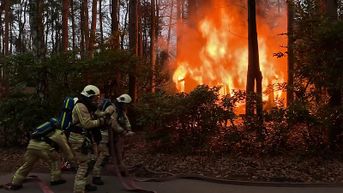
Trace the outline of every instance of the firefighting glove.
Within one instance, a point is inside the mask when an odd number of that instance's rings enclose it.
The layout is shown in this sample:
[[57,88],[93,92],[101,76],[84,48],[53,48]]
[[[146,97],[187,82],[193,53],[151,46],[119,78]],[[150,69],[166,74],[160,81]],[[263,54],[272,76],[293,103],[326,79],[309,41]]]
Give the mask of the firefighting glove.
[[133,136],[135,133],[133,131],[129,130],[127,130],[124,134],[124,136]]
[[124,132],[124,128],[123,128],[119,126],[118,126],[114,128],[115,133],[120,134]]
[[108,119],[107,121],[106,117],[100,117],[99,119],[98,117],[99,125],[100,126],[104,126],[108,124]]
[[101,111],[96,111],[95,114],[96,117],[100,118],[101,117],[106,117],[104,118],[109,119],[111,117],[112,113],[111,112]]
[[86,155],[91,151],[92,145],[91,140],[87,137],[86,137],[83,142],[81,148],[81,153]]

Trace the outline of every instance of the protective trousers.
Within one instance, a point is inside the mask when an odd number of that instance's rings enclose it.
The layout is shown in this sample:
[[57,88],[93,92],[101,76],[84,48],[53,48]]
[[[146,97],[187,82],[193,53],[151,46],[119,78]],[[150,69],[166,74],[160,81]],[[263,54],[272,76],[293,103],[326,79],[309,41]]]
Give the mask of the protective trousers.
[[24,156],[24,163],[15,173],[12,180],[12,184],[19,185],[21,185],[27,176],[33,168],[35,164],[36,163],[41,159],[45,161],[49,166],[50,170],[50,175],[51,181],[56,181],[61,179],[61,172],[59,166],[59,156],[57,152],[53,150],[52,151],[48,150],[27,149],[27,150]]
[[74,134],[73,131],[70,135],[69,139],[70,145],[72,149],[76,159],[78,167],[75,177],[74,184],[73,193],[84,193],[85,191],[85,187],[89,180],[88,178],[89,168],[90,158],[90,154],[85,152],[82,146],[84,141],[84,137],[77,136],[80,134]]
[[98,146],[98,153],[94,167],[92,173],[93,177],[101,177],[101,171],[102,169],[105,165],[106,160],[109,156],[109,149],[107,143],[100,143]]

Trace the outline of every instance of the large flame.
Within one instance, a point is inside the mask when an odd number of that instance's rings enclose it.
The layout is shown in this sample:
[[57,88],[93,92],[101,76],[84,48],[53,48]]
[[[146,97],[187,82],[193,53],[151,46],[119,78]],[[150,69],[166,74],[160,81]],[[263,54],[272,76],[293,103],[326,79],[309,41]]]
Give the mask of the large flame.
[[[247,9],[223,0],[213,0],[190,17],[190,21],[185,24],[178,25],[179,38],[176,63],[173,79],[177,89],[182,92],[188,92],[195,88],[197,85],[204,84],[211,86],[222,86],[221,94],[230,94],[233,89],[245,89],[248,62],[247,23]],[[280,58],[273,57],[273,53],[284,51],[281,46],[286,44],[287,38],[278,34],[286,32],[286,17],[273,17],[273,20],[267,20],[268,16],[264,17],[257,17],[257,25],[259,48],[260,67],[263,75],[263,85],[264,89],[273,84],[284,82],[286,78],[286,57]],[[282,93],[280,91],[276,91],[262,97],[266,100],[273,104],[274,99],[280,98]]]

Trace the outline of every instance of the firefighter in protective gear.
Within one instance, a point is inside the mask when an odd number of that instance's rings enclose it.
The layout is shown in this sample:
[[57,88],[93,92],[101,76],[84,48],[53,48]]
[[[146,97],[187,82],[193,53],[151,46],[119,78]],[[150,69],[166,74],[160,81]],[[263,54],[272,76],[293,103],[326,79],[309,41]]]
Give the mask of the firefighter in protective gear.
[[74,156],[67,142],[67,139],[63,131],[59,129],[58,123],[57,119],[53,118],[50,121],[43,124],[40,126],[50,124],[54,128],[39,139],[30,139],[27,149],[24,156],[24,164],[16,171],[8,188],[11,190],[16,190],[22,188],[22,183],[33,168],[35,163],[41,159],[48,163],[50,170],[51,181],[50,182],[51,185],[58,185],[67,182],[61,178],[61,171],[59,165],[59,155],[57,150],[61,150],[65,158],[70,161],[74,161]]
[[[97,185],[102,185],[105,183],[101,179],[101,171],[105,164],[110,154],[108,145],[109,141],[109,136],[108,129],[112,129],[116,135],[115,143],[120,142],[119,137],[123,135],[126,136],[130,136],[134,134],[131,129],[131,125],[129,120],[125,112],[125,105],[130,103],[132,100],[128,94],[124,94],[116,98],[115,104],[111,103],[111,105],[107,106],[103,113],[110,115],[109,126],[101,128],[101,132],[102,138],[98,147],[98,156],[95,164],[93,170],[93,183]],[[119,165],[120,170],[124,172],[125,168],[122,162],[121,154],[121,150],[117,148],[119,146],[115,144],[115,152],[117,152],[117,162]]]
[[[96,86],[92,85],[87,85],[83,90],[78,98],[78,100],[73,109],[72,114],[72,121],[73,126],[70,130],[69,142],[74,153],[78,166],[74,182],[74,193],[83,193],[86,191],[94,191],[98,188],[88,183],[88,174],[92,168],[92,164],[96,157],[92,155],[96,150],[95,145],[97,137],[96,134],[97,128],[98,128],[106,123],[105,117],[103,117],[96,119],[94,114],[97,109],[98,104],[100,95],[100,90]],[[100,138],[101,137],[100,130],[99,131]]]
[[115,112],[112,116],[110,124],[113,129],[118,133],[122,133],[126,136],[129,136],[134,134],[131,129],[131,125],[129,120],[126,114],[126,108],[129,103],[131,103],[132,99],[131,98],[128,94],[122,94],[117,98],[114,104],[116,108],[115,107]]

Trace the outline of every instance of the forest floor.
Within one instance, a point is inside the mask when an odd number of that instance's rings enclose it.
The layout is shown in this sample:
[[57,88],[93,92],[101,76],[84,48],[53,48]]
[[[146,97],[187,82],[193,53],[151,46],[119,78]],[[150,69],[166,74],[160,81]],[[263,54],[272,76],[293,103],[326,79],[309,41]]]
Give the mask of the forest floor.
[[[328,159],[318,156],[297,156],[293,155],[267,156],[238,156],[232,155],[212,156],[163,154],[159,153],[152,153],[147,149],[144,141],[140,135],[126,141],[125,152],[125,165],[130,166],[141,164],[150,169],[159,172],[167,172],[177,174],[198,174],[223,179],[262,182],[294,182],[317,183],[343,183],[343,160],[340,158],[332,158]],[[25,148],[0,148],[0,174],[13,173],[19,167],[23,160],[23,156],[25,152]],[[44,163],[40,163],[35,167],[34,171],[39,172],[46,172],[47,168]]]

